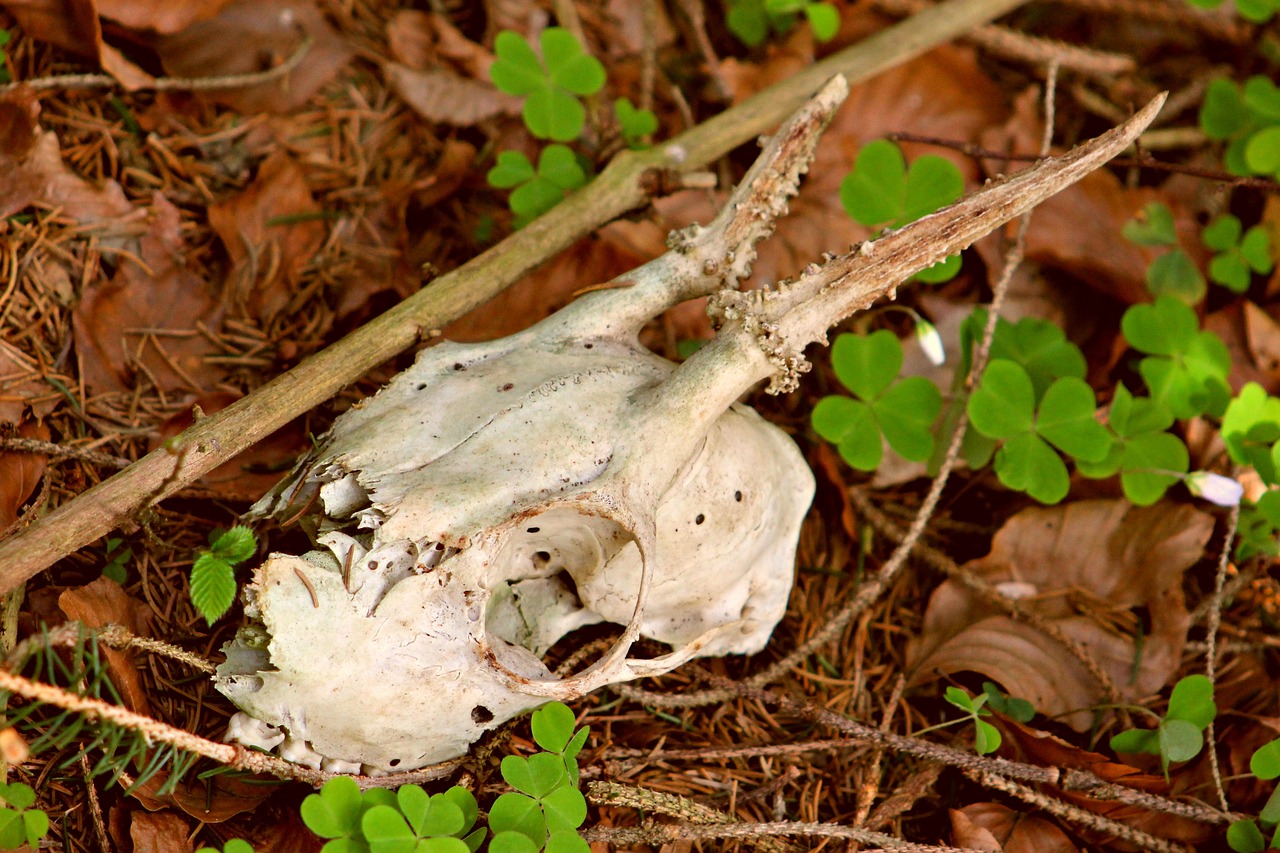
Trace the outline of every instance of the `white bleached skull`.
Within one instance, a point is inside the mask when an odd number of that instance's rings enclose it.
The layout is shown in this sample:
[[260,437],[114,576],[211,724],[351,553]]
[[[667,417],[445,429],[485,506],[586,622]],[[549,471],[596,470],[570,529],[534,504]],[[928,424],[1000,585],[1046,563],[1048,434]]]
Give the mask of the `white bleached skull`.
[[[430,348],[376,396],[339,418],[320,450],[273,500],[298,506],[315,498],[315,538],[325,549],[300,557],[272,555],[247,590],[248,613],[261,622],[236,638],[219,673],[218,688],[251,716],[288,734],[281,754],[335,769],[382,771],[410,769],[457,756],[482,732],[553,697],[569,698],[612,681],[665,671],[695,655],[757,652],[784,611],[791,582],[796,538],[813,490],[812,476],[791,439],[747,407],[735,405],[706,424],[701,437],[672,436],[672,452],[693,448],[654,505],[646,460],[628,456],[628,432],[654,422],[645,398],[675,367],[635,343],[634,330],[615,336],[574,336],[572,325],[551,321],[515,337],[480,345],[443,344]],[[642,557],[633,517],[653,522],[652,575],[639,633],[677,648],[661,660],[602,663],[575,678],[555,680],[540,658],[564,634],[595,621],[630,622],[640,586]],[[640,505],[623,505],[630,492]]]
[[[957,252],[1116,155],[1156,116],[1162,96],[1126,123],[1069,153],[987,187],[939,212],[809,268],[797,279],[759,292],[734,290],[809,162],[817,136],[848,90],[837,76],[779,130],[714,222],[673,235],[672,251],[522,333],[488,344],[432,346],[376,396],[341,416],[317,449],[256,511],[301,519],[321,549],[300,557],[272,554],[246,590],[248,625],[229,646],[215,683],[244,713],[233,718],[230,736],[329,771],[378,773],[413,769],[461,755],[482,732],[551,699],[569,700],[608,684],[668,671],[695,656],[759,651],[785,610],[800,523],[812,496],[813,478],[791,439],[735,400],[764,378],[786,390],[806,365],[800,352],[835,323],[891,293],[909,275]],[[712,294],[711,314],[724,322],[715,339],[678,367],[644,349],[636,339],[643,324],[679,301]],[[597,662],[563,679],[549,672],[541,655],[576,627],[603,621],[625,625],[621,636]],[[672,652],[650,660],[627,657],[640,635],[672,645]],[[673,146],[666,158],[673,169],[684,154]]]

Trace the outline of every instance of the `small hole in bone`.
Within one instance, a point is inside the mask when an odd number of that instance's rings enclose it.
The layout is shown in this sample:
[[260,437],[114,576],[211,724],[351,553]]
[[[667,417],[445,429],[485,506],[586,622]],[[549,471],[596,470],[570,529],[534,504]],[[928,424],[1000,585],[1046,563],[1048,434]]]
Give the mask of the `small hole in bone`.
[[584,346],[585,349],[592,349],[595,345],[591,343],[585,343]]
[[541,550],[534,553],[534,559],[536,563],[543,564],[548,563],[552,557],[549,551]]
[[416,387],[416,390],[420,390],[418,391],[424,390],[428,387],[426,383],[418,383]]
[[368,569],[375,572],[378,568],[378,561],[370,561],[367,565]]
[[743,493],[739,490],[735,492],[734,496],[736,502],[742,502],[743,498]]
[[491,722],[494,718],[494,713],[482,705],[476,705],[471,712],[471,717],[474,723],[478,725],[483,725]]
[[398,766],[401,762],[401,759],[391,759],[388,763],[389,766],[394,767]]
[[695,522],[698,526],[705,522],[705,514],[700,513],[695,517]]
[[465,370],[465,366],[459,362],[453,364],[453,370],[457,371],[461,371]]
[[531,534],[540,532],[540,527],[535,526],[527,528],[526,532]]
[[501,387],[500,391],[508,391],[514,388],[514,383],[506,383]]

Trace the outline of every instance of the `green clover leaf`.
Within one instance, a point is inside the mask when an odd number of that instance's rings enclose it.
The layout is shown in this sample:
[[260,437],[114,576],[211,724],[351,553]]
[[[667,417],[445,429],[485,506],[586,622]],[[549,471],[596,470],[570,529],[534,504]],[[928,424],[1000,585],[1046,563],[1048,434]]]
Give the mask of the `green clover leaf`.
[[1134,218],[1127,221],[1122,227],[1121,233],[1124,238],[1139,245],[1152,246],[1172,246],[1177,244],[1177,236],[1172,212],[1168,206],[1159,202],[1149,202]]
[[[1037,402],[1047,389],[1056,379],[1067,377],[1083,379],[1086,375],[1087,365],[1083,354],[1075,344],[1067,340],[1062,329],[1050,321],[1036,317],[1025,317],[1015,324],[998,317],[990,353],[990,358],[1009,360],[1022,366],[1031,379]],[[961,328],[962,351],[964,355],[962,371],[967,372],[974,342],[980,338],[987,319],[986,309],[978,307],[966,318]]]
[[1209,275],[1212,280],[1237,293],[1243,293],[1247,290],[1254,272],[1262,274],[1269,273],[1273,267],[1273,261],[1270,255],[1270,243],[1266,230],[1257,224],[1245,232],[1238,218],[1228,214],[1219,217],[1203,230],[1202,239],[1205,245],[1218,253],[1210,260]]
[[1122,489],[1129,500],[1139,506],[1151,505],[1160,499],[1170,487],[1180,480],[1179,474],[1185,474],[1190,464],[1189,454],[1182,440],[1167,431],[1174,421],[1173,416],[1164,405],[1149,398],[1134,398],[1124,385],[1120,384],[1116,388],[1109,412],[1108,424],[1113,434],[1113,443],[1107,455],[1098,462],[1077,461],[1077,466],[1081,473],[1091,478],[1105,478],[1120,472]]
[[514,188],[509,200],[509,206],[516,215],[514,223],[517,228],[522,227],[563,200],[567,193],[584,185],[587,181],[587,175],[574,152],[564,145],[551,144],[541,152],[536,170],[523,153],[515,151],[503,151],[498,154],[495,165],[487,175],[488,183],[499,188]]
[[581,134],[585,121],[585,110],[577,96],[593,95],[603,87],[606,77],[605,69],[599,61],[585,52],[575,36],[563,27],[549,27],[540,34],[541,57],[515,32],[504,30],[495,39],[495,60],[490,69],[490,79],[501,90],[511,94],[524,96],[523,115],[526,125],[535,137],[563,141],[573,140]]
[[644,138],[655,133],[658,128],[658,119],[651,110],[635,108],[629,98],[621,97],[615,101],[615,112],[623,140],[631,150],[639,150],[647,147]]
[[1267,394],[1260,384],[1249,382],[1229,404],[1222,421],[1221,434],[1233,461],[1241,465],[1251,465],[1267,485],[1280,485],[1280,415],[1280,400]]
[[929,429],[941,410],[941,394],[933,383],[921,377],[909,377],[894,384],[903,362],[902,345],[895,335],[886,329],[864,336],[842,333],[832,347],[832,362],[840,382],[859,399],[829,395],[818,402],[811,415],[812,424],[819,435],[837,446],[842,457],[855,469],[871,471],[882,461],[884,441],[905,460],[922,461],[932,453],[934,439]]
[[1198,322],[1194,311],[1184,303],[1172,297],[1164,296],[1152,303],[1131,306],[1122,318],[1121,326],[1125,339],[1136,349],[1149,355],[1139,363],[1139,369],[1153,398],[1167,407],[1176,418],[1184,419],[1207,413],[1219,417],[1225,410],[1231,394],[1225,381],[1232,361],[1223,341],[1210,332],[1198,331]]

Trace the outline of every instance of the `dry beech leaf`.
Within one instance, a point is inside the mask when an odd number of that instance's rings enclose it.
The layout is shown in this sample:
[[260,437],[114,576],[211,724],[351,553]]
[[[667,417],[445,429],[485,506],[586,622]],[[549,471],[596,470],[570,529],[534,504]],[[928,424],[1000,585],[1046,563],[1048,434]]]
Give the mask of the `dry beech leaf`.
[[[135,635],[148,636],[142,605],[130,598],[116,582],[103,576],[88,584],[63,591],[58,598],[59,607],[69,619],[80,622],[92,629],[99,629],[110,624],[120,625]],[[102,653],[106,659],[111,681],[119,693],[125,707],[140,714],[147,714],[149,707],[146,690],[141,680],[136,663],[136,653],[131,650],[102,647]]]
[[482,46],[470,40],[446,19],[439,15],[418,10],[407,9],[396,12],[387,26],[388,42],[392,60],[420,72],[447,62],[466,76],[476,81],[488,81],[489,68],[495,59],[494,55]]
[[[46,41],[72,52],[95,60],[109,74],[113,76],[128,90],[134,90],[154,83],[154,78],[129,60],[117,49],[103,42],[98,5],[92,0],[6,0],[3,4],[14,16],[25,35],[40,41]],[[121,10],[130,4],[130,0],[114,0],[114,5]],[[152,0],[160,5],[166,5],[163,0]],[[112,0],[107,0],[108,5],[113,5]]]
[[232,0],[96,0],[99,14],[130,29],[165,34],[175,33],[193,24],[216,16]]
[[199,322],[213,328],[220,321],[221,310],[205,282],[186,267],[178,209],[157,192],[153,197],[152,220],[138,250],[144,266],[125,258],[110,281],[91,285],[73,312],[74,332],[81,359],[82,375],[91,394],[132,389],[136,381],[155,382],[162,393],[184,389],[195,392],[221,378],[222,371],[204,360],[216,348],[197,330]]
[[1058,826],[1048,820],[1018,812],[994,802],[974,803],[960,810],[950,810],[954,846],[1013,853],[1078,853],[1078,849]]
[[[46,469],[47,457],[41,454],[18,452],[0,452],[0,531],[4,531],[19,518],[21,507],[35,491]],[[51,435],[45,425],[28,421],[20,425],[17,433],[19,437],[48,441]]]
[[[1026,510],[1012,517],[994,538],[990,554],[963,567],[992,586],[1011,582],[1036,589],[1037,595],[1020,599],[1021,606],[1052,624],[1087,649],[1117,687],[1123,699],[1133,700],[1158,691],[1176,673],[1190,620],[1181,591],[1182,573],[1200,558],[1213,528],[1213,518],[1189,506],[1162,504],[1139,509],[1124,501],[1097,500]],[[916,683],[962,671],[977,672],[1002,685],[1009,695],[1029,700],[1043,715],[1058,716],[1080,732],[1092,726],[1093,713],[1082,709],[1105,700],[1101,687],[1065,648],[1036,629],[1007,616],[956,581],[947,581],[934,592],[927,606],[921,636],[909,645],[909,662]],[[1136,607],[1146,607],[1150,621],[1139,666],[1134,673],[1135,637],[1119,626],[1137,622]]]
[[6,341],[0,340],[0,422],[20,423],[28,409],[39,419],[53,411],[59,401],[50,393],[52,386],[41,379],[41,373],[36,362],[16,347]]
[[458,126],[469,126],[498,115],[517,115],[521,112],[522,99],[502,92],[491,84],[463,77],[445,68],[418,70],[389,61],[382,66],[389,83],[399,96],[417,113],[430,121]]
[[194,850],[191,827],[186,820],[170,811],[162,811],[153,813],[138,811],[132,814],[130,832],[134,853],[189,853]]
[[284,149],[280,148],[263,162],[253,183],[236,195],[208,207],[209,223],[222,242],[231,263],[226,300],[232,308],[267,322],[288,304],[301,271],[324,243],[327,225],[315,217],[323,211],[313,198],[301,168]]
[[1280,325],[1273,316],[1252,301],[1247,300],[1242,303],[1249,351],[1257,368],[1266,374],[1271,381],[1265,383],[1273,392],[1280,383]]
[[196,23],[175,34],[158,38],[154,45],[168,74],[184,77],[206,77],[259,72],[273,68],[291,58],[308,35],[312,41],[305,55],[292,71],[278,79],[236,89],[222,89],[208,93],[208,97],[246,113],[265,112],[286,112],[302,105],[348,63],[355,54],[321,12],[314,0],[234,0],[213,18]]

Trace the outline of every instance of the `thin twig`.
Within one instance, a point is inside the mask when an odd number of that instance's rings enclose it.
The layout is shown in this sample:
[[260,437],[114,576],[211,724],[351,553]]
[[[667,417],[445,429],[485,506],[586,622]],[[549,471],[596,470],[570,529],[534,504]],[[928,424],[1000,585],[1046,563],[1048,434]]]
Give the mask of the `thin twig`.
[[621,848],[642,844],[656,846],[682,840],[694,841],[718,839],[757,839],[770,836],[793,836],[839,838],[874,846],[879,849],[911,853],[982,853],[977,849],[929,845],[907,842],[882,833],[825,823],[788,822],[750,823],[704,826],[685,824],[659,824],[648,822],[637,828],[612,828],[596,827],[582,832],[583,838],[589,842],[605,842]]
[[[1217,636],[1220,628],[1225,586],[1240,515],[1240,508],[1237,503],[1229,512],[1225,537],[1219,556],[1216,572],[1213,599],[1207,616],[1205,673],[1212,687],[1217,680]],[[1206,736],[1211,772],[1220,806],[1224,812],[1230,810],[1220,770],[1217,753],[1214,721],[1210,720],[1206,732]]]
[[16,452],[46,455],[53,458],[69,458],[92,463],[100,466],[118,469],[125,468],[132,464],[132,460],[93,450],[68,446],[40,440],[19,437],[0,438],[0,452]]

